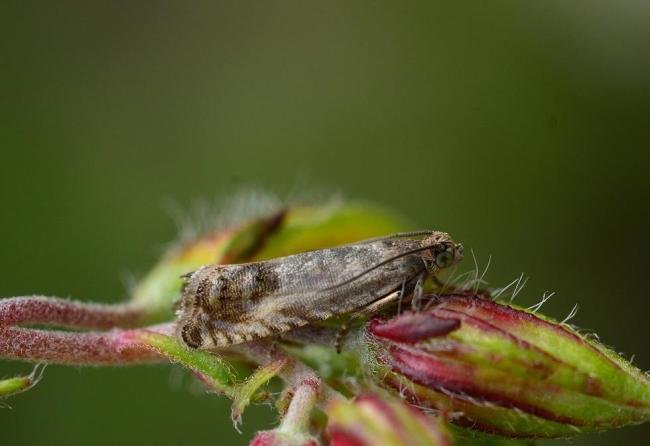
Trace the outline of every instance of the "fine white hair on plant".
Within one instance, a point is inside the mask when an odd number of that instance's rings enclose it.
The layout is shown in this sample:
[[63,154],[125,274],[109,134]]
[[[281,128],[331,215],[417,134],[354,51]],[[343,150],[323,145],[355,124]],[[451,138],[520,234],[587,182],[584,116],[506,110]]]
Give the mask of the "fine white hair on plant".
[[276,195],[257,189],[250,188],[215,199],[200,198],[195,200],[187,207],[171,201],[164,202],[164,207],[176,224],[178,233],[178,239],[180,243],[187,242],[203,234],[229,226],[235,223],[275,212],[282,208],[283,204],[282,200]]
[[335,209],[343,204],[344,200],[339,193],[326,193],[321,191],[304,188],[300,192],[294,191],[285,198],[258,187],[248,187],[232,193],[224,194],[219,198],[213,199],[200,198],[194,201],[188,206],[183,206],[176,202],[169,200],[163,203],[164,208],[176,224],[178,234],[177,239],[168,246],[166,250],[184,244],[208,233],[234,225],[241,222],[274,214],[285,208],[312,203],[319,203],[320,207],[330,207]]
[[[166,243],[161,243],[157,250],[160,255],[172,255],[178,249],[198,238],[210,233],[247,221],[275,214],[284,209],[296,206],[313,204],[317,203],[320,208],[334,211],[339,208],[345,203],[345,199],[341,193],[329,191],[312,187],[295,187],[283,198],[278,194],[270,192],[260,187],[248,186],[229,193],[223,193],[213,199],[203,198],[198,198],[186,206],[174,200],[166,200],[162,201],[162,207],[175,224],[177,234],[174,239]],[[142,275],[126,270],[121,273],[121,281],[128,295],[132,294]]]
[[[473,282],[477,284],[479,273],[479,267],[478,263],[477,258],[473,249],[470,249],[471,254],[472,256],[474,267],[474,277]],[[472,281],[469,282],[465,284],[468,288],[471,283],[473,287]]]
[[419,404],[411,403],[409,403],[409,405],[416,408],[422,412],[423,413],[431,416],[436,415],[440,413],[440,410],[434,409],[430,407]]
[[[450,277],[449,284],[453,286],[457,284],[459,289],[465,289],[465,286],[468,281],[467,277],[471,276],[475,274],[475,270],[470,270],[463,273],[456,275],[453,275]],[[456,270],[454,270],[453,273],[454,274]]]
[[487,263],[481,275],[478,279],[475,284],[474,293],[478,292],[479,286],[482,284],[486,284],[488,283],[484,281],[484,278],[491,264],[492,259],[492,255],[490,254],[489,254]]
[[529,277],[524,277],[524,273],[522,272],[518,280],[514,290],[509,300],[510,304],[524,288],[526,285],[529,279]]
[[531,313],[536,313],[549,299],[555,295],[555,292],[553,292],[545,291],[542,296],[541,301],[534,305],[527,308],[527,310],[533,312]]
[[45,369],[47,368],[47,364],[43,363],[37,363],[28,377],[31,381],[31,386],[38,384],[43,377]]
[[454,279],[455,276],[458,269],[458,264],[455,264],[450,270],[449,274],[447,278],[443,284],[440,291],[442,293],[447,290]]
[[[465,290],[472,290],[475,294],[481,286],[489,284],[484,279],[488,271],[491,264],[492,257],[491,253],[488,257],[488,261],[482,271],[474,251],[470,250],[472,256],[474,268],[464,273],[459,275],[450,282],[457,283],[461,282],[461,277],[463,280],[459,288]],[[470,277],[469,279],[465,279],[466,277]]]
[[503,287],[495,289],[492,294],[493,299],[496,300],[498,299],[511,288],[517,284],[519,282],[520,282],[523,275],[523,272],[519,277],[513,280],[509,283]]
[[577,303],[573,306],[573,307],[569,314],[562,320],[560,324],[563,325],[568,325],[567,322],[574,318],[576,315],[579,309],[579,307]]
[[600,338],[598,334],[594,331],[589,329],[579,328],[578,329],[577,327],[573,329],[584,338],[589,341],[596,342],[600,342]]

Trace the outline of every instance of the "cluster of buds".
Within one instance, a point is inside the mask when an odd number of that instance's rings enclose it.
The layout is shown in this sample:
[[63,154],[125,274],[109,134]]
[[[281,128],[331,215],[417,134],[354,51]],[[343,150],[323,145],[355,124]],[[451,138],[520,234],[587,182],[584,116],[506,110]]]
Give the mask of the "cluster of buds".
[[[340,244],[399,230],[401,223],[384,212],[364,206],[287,208],[275,214],[200,236],[171,250],[134,289],[132,299],[120,305],[104,305],[35,296],[0,300],[0,359],[75,365],[117,365],[172,361],[192,371],[211,391],[233,399],[232,420],[237,427],[248,404],[268,399],[269,395],[262,387],[275,376],[287,384],[278,408],[282,416],[279,428],[258,433],[252,445],[340,446],[389,445],[452,445],[454,435],[469,429],[510,438],[558,438],[650,421],[650,379],[619,356],[568,326],[521,309],[495,302],[484,295],[460,292],[418,298],[422,310],[374,318],[349,336],[343,355],[337,355],[331,342],[327,347],[317,345],[333,333],[330,328],[309,326],[302,332],[296,329],[293,341],[272,339],[247,343],[219,352],[188,350],[173,337],[172,302],[178,295],[181,284],[180,275],[209,263],[230,263],[252,261]],[[0,399],[33,387],[43,371],[37,368],[33,375],[0,380]],[[260,366],[243,382],[232,373],[232,364]],[[60,331],[54,327],[72,327],[81,331]],[[34,323],[48,329],[33,328]]]

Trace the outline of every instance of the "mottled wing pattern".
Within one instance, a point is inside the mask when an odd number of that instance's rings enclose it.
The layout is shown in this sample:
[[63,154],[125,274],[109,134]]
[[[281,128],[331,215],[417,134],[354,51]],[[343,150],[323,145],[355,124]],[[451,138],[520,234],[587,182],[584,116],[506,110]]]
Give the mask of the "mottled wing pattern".
[[179,334],[189,346],[207,349],[235,344],[284,332],[307,323],[358,310],[398,288],[424,271],[423,261],[418,254],[408,255],[380,267],[340,287],[334,286],[390,258],[420,247],[420,240],[385,238],[374,241],[303,253],[267,261],[233,265],[210,265],[198,270],[189,278],[181,302]]

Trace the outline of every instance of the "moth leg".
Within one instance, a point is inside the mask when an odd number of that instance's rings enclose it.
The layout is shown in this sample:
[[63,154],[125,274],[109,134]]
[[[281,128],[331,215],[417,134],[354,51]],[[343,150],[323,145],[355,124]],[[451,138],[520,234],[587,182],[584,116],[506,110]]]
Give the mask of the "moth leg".
[[396,301],[401,298],[401,291],[397,291],[387,295],[359,310],[353,314],[354,317],[363,318],[367,318],[381,311]]
[[403,299],[406,293],[406,281],[405,279],[402,283],[401,289],[399,293],[398,300],[397,314],[400,315],[401,313]]
[[351,314],[345,322],[341,326],[337,332],[335,339],[335,346],[337,353],[341,353],[342,343],[343,339],[348,332],[352,321],[356,319],[365,319],[381,311],[395,302],[400,300],[402,295],[402,291],[396,291],[385,296],[375,301],[363,308]]
[[[411,307],[412,311],[418,311],[420,308],[420,302],[422,298],[423,292],[423,286],[426,275],[426,272],[418,275],[415,283],[414,290],[414,295],[413,299],[411,303]],[[435,280],[435,275],[434,278]]]

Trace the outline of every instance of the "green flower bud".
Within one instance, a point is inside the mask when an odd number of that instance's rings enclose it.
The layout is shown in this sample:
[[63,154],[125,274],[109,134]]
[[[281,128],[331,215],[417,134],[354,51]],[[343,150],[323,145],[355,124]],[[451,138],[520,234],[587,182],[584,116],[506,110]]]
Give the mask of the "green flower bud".
[[407,313],[389,320],[373,319],[367,326],[368,349],[367,364],[373,371],[372,376],[383,385],[399,393],[415,404],[443,411],[455,422],[461,425],[506,436],[535,438],[572,436],[581,432],[598,431],[644,422],[650,419],[650,381],[646,375],[603,346],[582,336],[569,327],[531,313],[475,296],[452,295],[439,298],[421,313]]

